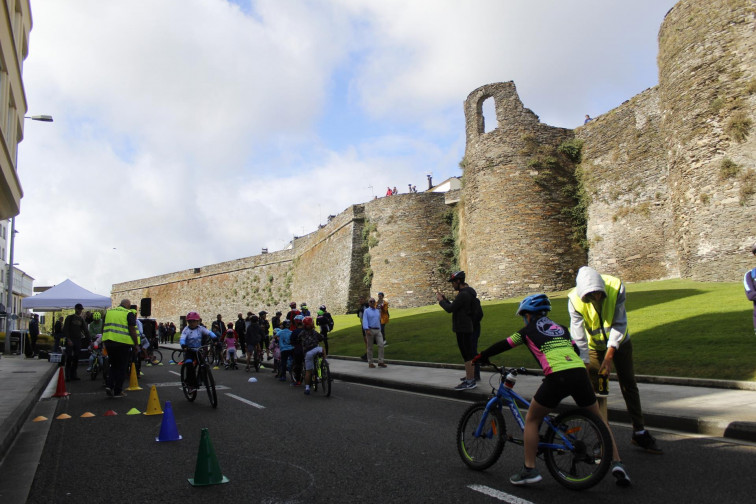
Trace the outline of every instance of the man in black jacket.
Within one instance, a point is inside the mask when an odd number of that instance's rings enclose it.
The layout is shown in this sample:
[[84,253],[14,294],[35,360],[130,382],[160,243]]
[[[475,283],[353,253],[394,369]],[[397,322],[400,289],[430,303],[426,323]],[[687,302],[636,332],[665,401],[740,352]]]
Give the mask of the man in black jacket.
[[238,318],[234,325],[234,329],[237,334],[240,344],[241,350],[242,355],[246,354],[246,347],[245,332],[246,322],[242,314],[243,313],[238,313]]
[[465,271],[459,271],[451,274],[449,281],[452,285],[453,289],[458,292],[454,301],[450,301],[438,291],[436,296],[440,306],[446,311],[452,314],[452,330],[456,333],[457,341],[465,366],[465,378],[454,390],[464,390],[476,388],[477,384],[474,377],[474,367],[472,360],[476,354],[476,350],[473,339],[473,322],[472,318],[473,308],[473,301],[478,295],[470,286],[465,286]]

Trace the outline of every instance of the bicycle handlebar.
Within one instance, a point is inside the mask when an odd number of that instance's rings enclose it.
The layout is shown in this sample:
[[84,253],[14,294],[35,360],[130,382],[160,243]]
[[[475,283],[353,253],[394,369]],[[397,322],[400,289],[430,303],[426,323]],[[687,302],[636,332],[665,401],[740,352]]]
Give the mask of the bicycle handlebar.
[[540,376],[540,373],[533,371],[531,371],[524,367],[514,368],[509,368],[503,367],[505,366],[500,367],[493,363],[489,361],[488,364],[492,366],[498,372],[503,376],[507,374],[512,373],[515,375],[521,375]]

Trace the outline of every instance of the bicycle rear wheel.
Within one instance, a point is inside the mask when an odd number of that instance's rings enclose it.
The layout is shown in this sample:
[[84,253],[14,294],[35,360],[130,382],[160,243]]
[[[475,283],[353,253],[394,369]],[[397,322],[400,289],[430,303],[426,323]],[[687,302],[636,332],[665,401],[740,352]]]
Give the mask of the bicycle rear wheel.
[[196,389],[192,392],[188,391],[191,388],[188,382],[188,371],[187,366],[192,364],[187,365],[182,365],[181,370],[181,383],[183,392],[185,396],[188,401],[193,402],[196,398],[197,394]]
[[506,426],[501,412],[497,407],[489,411],[479,437],[475,437],[475,433],[483,418],[487,406],[487,402],[479,402],[470,406],[464,413],[459,422],[457,429],[457,447],[459,455],[467,466],[475,470],[483,470],[494,464],[500,456],[503,450],[506,438]]
[[331,393],[331,387],[332,379],[330,373],[330,367],[328,363],[325,359],[320,359],[320,366],[319,377],[321,384],[321,390],[326,397],[330,397]]
[[560,415],[555,419],[554,424],[558,432],[552,429],[547,430],[544,441],[547,443],[560,444],[564,443],[563,436],[573,445],[573,450],[548,448],[544,450],[544,458],[548,469],[552,476],[561,484],[567,488],[574,490],[582,490],[592,487],[602,480],[610,468],[613,448],[611,436],[603,420],[590,412],[583,410],[571,410]]
[[210,402],[213,408],[216,408],[218,403],[214,380],[211,369],[207,366],[203,368],[203,381],[207,391]]
[[162,363],[163,356],[161,351],[157,349],[154,349],[152,353],[152,364],[156,365]]

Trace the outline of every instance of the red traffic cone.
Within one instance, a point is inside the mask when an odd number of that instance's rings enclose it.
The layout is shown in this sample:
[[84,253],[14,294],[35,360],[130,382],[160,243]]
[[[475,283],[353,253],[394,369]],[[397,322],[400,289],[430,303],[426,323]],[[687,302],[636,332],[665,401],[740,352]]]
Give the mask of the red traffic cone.
[[71,394],[66,391],[64,371],[63,367],[59,368],[59,372],[57,388],[55,394],[51,397],[65,397]]

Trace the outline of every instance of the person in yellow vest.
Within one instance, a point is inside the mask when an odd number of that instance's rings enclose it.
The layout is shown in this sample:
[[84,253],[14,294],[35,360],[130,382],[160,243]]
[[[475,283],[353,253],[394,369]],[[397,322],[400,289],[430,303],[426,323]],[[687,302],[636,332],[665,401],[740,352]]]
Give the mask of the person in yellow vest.
[[107,310],[103,327],[103,334],[102,341],[106,349],[109,358],[110,370],[107,377],[106,394],[112,397],[125,397],[122,387],[132,355],[139,353],[139,341],[137,331],[137,322],[135,313],[130,309],[131,303],[129,299],[123,299],[118,307]]
[[651,453],[661,454],[662,450],[658,447],[655,439],[645,428],[640,396],[633,369],[632,344],[628,330],[627,314],[625,308],[625,288],[620,279],[609,275],[601,275],[592,267],[584,266],[579,269],[576,280],[576,286],[568,295],[568,309],[570,316],[570,329],[571,335],[579,350],[580,356],[588,368],[594,390],[598,390],[598,375],[609,376],[615,367],[621,391],[634,428],[632,443]]

